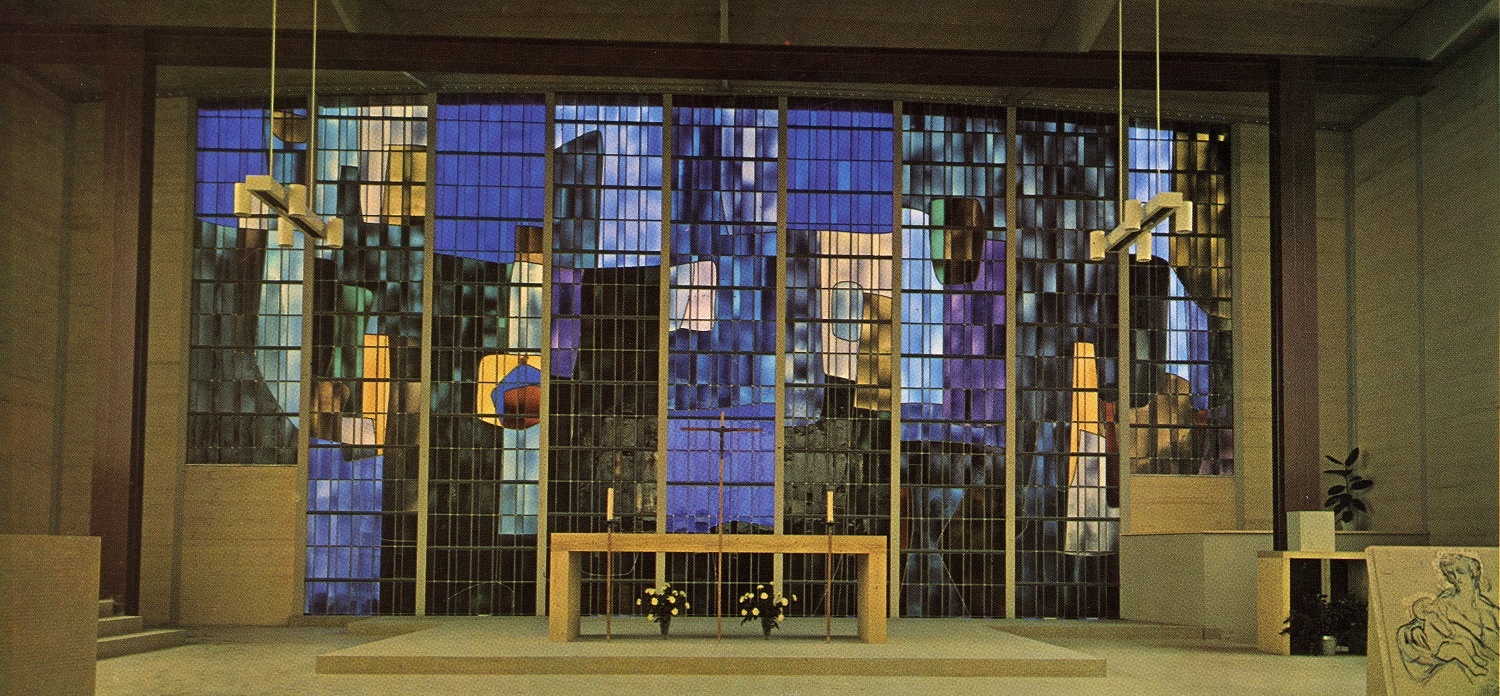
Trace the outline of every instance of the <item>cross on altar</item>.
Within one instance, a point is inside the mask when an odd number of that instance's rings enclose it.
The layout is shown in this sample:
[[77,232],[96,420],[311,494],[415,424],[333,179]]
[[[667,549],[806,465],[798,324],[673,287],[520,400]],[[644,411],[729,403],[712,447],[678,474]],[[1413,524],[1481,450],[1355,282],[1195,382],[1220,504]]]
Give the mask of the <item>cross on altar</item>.
[[716,593],[715,602],[717,625],[717,639],[722,641],[722,562],[723,552],[724,516],[725,443],[725,434],[732,432],[762,432],[761,428],[727,428],[725,412],[721,411],[719,427],[683,427],[682,431],[697,432],[716,432],[719,436],[718,501],[718,541],[716,577]]

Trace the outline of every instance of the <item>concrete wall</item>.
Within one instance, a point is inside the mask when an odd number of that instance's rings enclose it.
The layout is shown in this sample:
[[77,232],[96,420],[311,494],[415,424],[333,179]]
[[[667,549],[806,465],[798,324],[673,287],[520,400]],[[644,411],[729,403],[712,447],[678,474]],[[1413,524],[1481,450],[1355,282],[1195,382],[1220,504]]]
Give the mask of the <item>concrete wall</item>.
[[0,693],[9,696],[44,696],[94,694],[95,688],[95,656],[98,625],[99,539],[95,537],[48,535],[0,535],[0,616],[4,616],[4,630],[0,630]]
[[302,614],[301,580],[295,556],[304,552],[297,534],[300,500],[289,492],[296,489],[297,469],[283,466],[192,466],[185,468],[181,553],[180,622],[185,625],[284,625],[290,616]]
[[1495,36],[1443,73],[1434,90],[1422,98],[1420,108],[1422,266],[1424,459],[1427,475],[1426,523],[1433,545],[1495,545],[1497,532],[1497,441],[1500,437],[1500,384],[1496,378],[1500,359],[1500,197],[1500,112],[1497,108],[1497,68]]
[[1348,348],[1350,331],[1348,305],[1350,294],[1349,275],[1348,214],[1349,210],[1347,157],[1350,141],[1349,133],[1320,130],[1316,141],[1317,163],[1317,214],[1319,339],[1320,449],[1322,453],[1343,458],[1351,447],[1349,389],[1351,373]]
[[1229,532],[1198,534],[1122,534],[1120,548],[1120,576],[1131,580],[1121,584],[1121,618],[1128,620],[1198,626],[1219,630],[1225,639],[1245,643],[1255,641],[1257,608],[1256,565],[1258,552],[1272,550],[1270,532]]
[[154,151],[150,323],[147,384],[146,453],[143,489],[140,613],[148,625],[174,624],[180,619],[182,520],[186,442],[188,338],[194,197],[196,106],[194,99],[159,99],[155,118],[156,140]]
[[298,557],[305,549],[298,529],[302,513],[297,468],[281,466],[196,466],[185,461],[191,256],[193,245],[196,101],[176,98],[158,100],[153,175],[153,227],[150,349],[147,384],[146,468],[143,493],[141,614],[149,624],[200,624],[280,625],[302,610]]
[[1493,544],[1497,533],[1497,414],[1500,410],[1500,325],[1496,325],[1500,301],[1500,138],[1494,36],[1441,72],[1429,94],[1398,101],[1353,132],[1351,149],[1353,270],[1352,322],[1354,430],[1368,476],[1377,482],[1366,497],[1372,508],[1369,529],[1390,532],[1430,532],[1431,544]]
[[1241,529],[1271,530],[1271,406],[1269,216],[1269,132],[1265,126],[1237,125],[1230,136],[1232,152],[1231,198],[1233,279],[1233,365],[1235,404],[1235,437],[1234,448]]
[[0,447],[7,453],[0,467],[0,533],[85,535],[89,534],[93,408],[92,356],[97,339],[93,326],[97,304],[97,285],[90,282],[98,258],[89,247],[98,242],[100,197],[88,184],[90,176],[97,176],[101,153],[98,108],[70,105],[16,69],[4,66],[0,71],[0,296],[7,298],[0,306]]
[[[1236,125],[1232,137],[1234,172],[1232,187],[1235,329],[1236,458],[1243,519],[1241,530],[1271,530],[1271,427],[1269,130],[1263,125]],[[1348,200],[1346,158],[1348,134],[1319,130],[1316,141],[1317,163],[1317,224],[1319,266],[1319,335],[1320,451],[1341,456],[1350,448],[1348,430],[1348,284],[1345,271]]]
[[1235,501],[1235,480],[1229,477],[1208,476],[1144,475],[1136,474],[1131,476],[1131,532],[1138,534],[1190,533],[1195,532],[1238,529]]

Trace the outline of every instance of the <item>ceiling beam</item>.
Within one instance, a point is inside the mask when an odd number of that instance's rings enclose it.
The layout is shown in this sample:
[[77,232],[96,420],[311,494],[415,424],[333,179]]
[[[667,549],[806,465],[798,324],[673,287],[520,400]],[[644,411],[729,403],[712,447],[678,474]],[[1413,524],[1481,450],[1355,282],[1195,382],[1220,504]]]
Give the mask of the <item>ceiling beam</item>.
[[383,0],[330,0],[346,30],[350,33],[394,34],[399,31],[394,15]]
[[1113,15],[1116,9],[1116,2],[1112,0],[1066,0],[1042,47],[1044,51],[1069,52],[1087,52],[1094,46],[1108,18]]
[[1412,13],[1406,22],[1372,47],[1368,54],[1375,56],[1416,58],[1427,61],[1436,61],[1451,50],[1466,47],[1472,39],[1477,38],[1500,20],[1500,8],[1495,0],[1455,0],[1450,2],[1430,2]]
[[[329,69],[406,72],[417,74],[474,74],[806,82],[1007,88],[1116,89],[1116,55],[1113,51],[1078,53],[640,42],[362,34],[323,32],[319,38],[319,68]],[[264,68],[269,55],[270,34],[267,30],[181,28],[149,29],[149,53],[154,65]],[[1162,54],[1163,90],[1266,92],[1273,82],[1278,55]],[[1311,59],[1318,91],[1326,93],[1377,94],[1419,94],[1427,88],[1432,65],[1413,59],[1320,57]],[[13,27],[0,27],[0,62],[37,63],[102,63],[102,27]],[[1154,86],[1151,53],[1125,53],[1125,88],[1149,90]],[[278,38],[281,56],[309,55],[310,32],[281,31]],[[284,68],[305,69],[306,63],[282,61]]]

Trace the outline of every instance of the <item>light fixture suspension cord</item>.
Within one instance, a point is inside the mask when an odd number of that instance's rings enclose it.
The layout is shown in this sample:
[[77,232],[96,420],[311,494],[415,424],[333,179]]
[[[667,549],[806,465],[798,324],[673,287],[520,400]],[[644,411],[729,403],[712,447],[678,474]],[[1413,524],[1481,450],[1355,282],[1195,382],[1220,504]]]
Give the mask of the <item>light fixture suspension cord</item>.
[[1120,209],[1116,217],[1123,220],[1123,209],[1128,198],[1128,134],[1124,109],[1123,52],[1123,12],[1124,0],[1119,0],[1117,10],[1117,99],[1119,152],[1117,165],[1118,193],[1118,205]]
[[1162,142],[1163,134],[1161,123],[1161,64],[1160,55],[1161,51],[1160,28],[1161,24],[1160,7],[1160,0],[1155,0],[1155,52],[1154,56],[1155,68],[1155,131],[1153,135],[1153,142],[1156,146],[1156,151],[1153,155],[1153,164],[1156,171],[1156,191],[1166,188],[1161,184],[1162,165],[1161,161],[1163,144]]
[[311,50],[310,85],[308,111],[308,162],[309,212],[314,215],[320,214],[317,204],[318,198],[318,189],[316,177],[317,167],[317,123],[316,119],[317,97],[317,56],[319,0],[313,0]]
[[271,27],[270,83],[268,128],[267,133],[268,153],[267,174],[274,177],[275,136],[274,129],[276,82],[276,55],[278,0],[272,0]]

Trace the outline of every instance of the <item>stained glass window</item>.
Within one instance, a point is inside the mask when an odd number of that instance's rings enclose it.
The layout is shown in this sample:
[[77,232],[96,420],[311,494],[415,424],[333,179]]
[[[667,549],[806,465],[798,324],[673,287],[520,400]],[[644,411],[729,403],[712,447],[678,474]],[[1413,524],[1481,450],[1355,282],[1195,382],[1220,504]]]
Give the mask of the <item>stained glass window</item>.
[[[551,339],[551,396],[548,506],[550,532],[603,532],[607,490],[613,487],[622,531],[655,530],[658,417],[659,342],[662,225],[663,110],[658,97],[559,95],[556,103],[554,139],[553,329]],[[620,612],[644,583],[655,580],[654,554],[618,554],[613,569],[622,589],[613,595]],[[605,554],[589,554],[584,563],[583,613],[603,611]]]
[[1112,116],[1023,111],[1018,114],[1017,204],[1019,249],[1016,364],[1018,395],[1016,471],[1017,495],[1017,615],[1030,617],[1103,618],[1118,616],[1118,464],[1109,454],[1114,451],[1114,405],[1117,305],[1115,260],[1089,262],[1089,230],[1113,228],[1117,190],[1117,143]]
[[[303,255],[300,247],[282,249],[274,243],[275,218],[268,214],[238,219],[234,209],[234,185],[249,175],[273,174],[283,181],[305,181],[305,144],[277,139],[274,172],[267,172],[269,120],[265,108],[230,105],[199,110],[196,213],[192,278],[192,306],[189,331],[190,340],[187,462],[195,464],[296,464],[301,364]],[[288,123],[304,116],[290,112],[277,122]]]
[[535,613],[543,334],[543,223],[545,196],[546,104],[540,96],[482,97],[454,96],[437,104],[434,245],[430,498],[427,569],[429,614],[531,614]]
[[1195,205],[1192,231],[1179,232],[1167,222],[1154,231],[1152,259],[1133,263],[1131,320],[1136,365],[1132,383],[1132,472],[1148,474],[1233,475],[1233,470],[1230,266],[1227,210],[1228,128],[1173,124],[1161,130],[1144,127],[1131,128],[1131,198],[1144,201],[1165,190],[1181,193]]
[[[1186,123],[1129,130],[1131,196],[1178,190],[1196,205],[1193,231],[1157,230],[1150,262],[1132,263],[1132,395],[1119,399],[1117,260],[1088,261],[1088,231],[1114,226],[1119,136],[1113,115],[936,104],[742,98],[568,94],[443,96],[429,99],[338,99],[319,108],[314,210],[346,221],[343,249],[271,244],[272,216],[234,216],[233,184],[267,171],[269,134],[277,147],[271,172],[286,183],[307,179],[307,114],[225,102],[200,110],[188,397],[189,464],[298,464],[299,445],[307,446],[307,612],[322,614],[512,614],[537,612],[540,532],[603,532],[606,493],[613,488],[619,532],[773,533],[823,534],[825,491],[835,493],[835,534],[894,535],[898,610],[902,616],[1003,616],[1009,586],[1020,617],[1118,617],[1119,455],[1116,423],[1128,412],[1135,445],[1126,463],[1135,474],[1233,474],[1227,130]],[[743,554],[726,558],[726,596],[781,573],[802,614],[855,612],[850,559]],[[613,558],[614,613],[629,613],[639,588],[665,576],[710,612],[715,562],[706,554],[626,553]],[[605,555],[584,558],[583,613],[604,612]],[[1006,298],[1007,258],[1015,263],[1015,297]],[[1005,535],[1007,506],[1015,505],[1014,539]],[[1007,355],[1007,318],[1016,327],[1014,355]]]
[[907,104],[903,116],[903,246],[901,320],[901,384],[902,616],[1005,616],[1005,431],[1006,115],[1003,109]]
[[[717,532],[720,524],[719,489],[721,457],[724,487],[722,518],[726,533],[771,533],[775,522],[775,419],[777,152],[778,109],[774,100],[684,100],[673,103],[673,189],[668,357],[667,530],[673,532]],[[690,600],[709,608],[718,561],[708,554],[672,554],[668,556],[668,580],[690,592]],[[773,579],[769,555],[731,554],[724,561],[725,603],[731,607],[736,586]]]
[[[786,534],[822,533],[826,490],[835,492],[835,534],[885,534],[889,531],[892,386],[891,359],[894,342],[893,259],[894,117],[890,103],[791,102],[788,114],[787,300],[785,404],[784,522]],[[787,589],[809,599],[800,610],[818,614],[822,601],[833,601],[835,613],[852,614],[852,567],[846,558],[836,557],[834,597],[824,599],[825,558],[792,556],[787,559]]]
[[314,246],[312,276],[311,420],[309,424],[308,611],[312,613],[412,613],[415,597],[422,336],[421,320],[427,169],[427,107],[344,100],[321,107],[317,124],[317,194],[310,206],[321,215],[342,217],[345,227],[342,249]]

